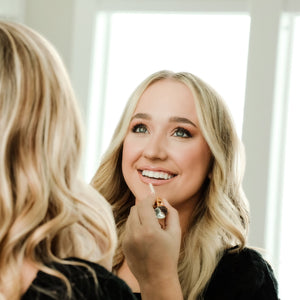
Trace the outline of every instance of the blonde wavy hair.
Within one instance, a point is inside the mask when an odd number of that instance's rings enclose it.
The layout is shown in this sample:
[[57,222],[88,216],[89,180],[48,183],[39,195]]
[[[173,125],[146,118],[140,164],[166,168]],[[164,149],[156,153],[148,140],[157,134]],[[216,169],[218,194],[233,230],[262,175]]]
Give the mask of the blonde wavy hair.
[[210,149],[213,157],[211,168],[211,174],[202,187],[202,196],[198,203],[190,222],[189,228],[183,239],[178,268],[179,277],[185,299],[196,299],[201,298],[216,266],[225,251],[239,251],[245,247],[248,230],[248,205],[241,185],[244,169],[244,153],[242,144],[237,135],[232,119],[224,102],[214,89],[192,74],[186,72],[176,73],[169,71],[160,71],[150,76],[138,86],[130,98],[108,148],[92,181],[92,185],[112,204],[119,238],[119,242],[113,264],[113,268],[116,272],[125,259],[122,250],[122,238],[130,208],[134,203],[134,197],[125,182],[122,172],[121,164],[122,156],[122,145],[129,126],[130,121],[139,100],[144,91],[152,84],[160,80],[169,79],[181,82],[191,90],[195,103],[200,127]]
[[71,297],[71,286],[67,278],[60,273],[46,266],[50,261],[74,265],[61,259],[68,257],[76,257],[93,261],[110,268],[117,240],[112,210],[106,200],[89,185],[79,180],[78,173],[82,144],[82,124],[75,97],[65,68],[55,49],[40,35],[24,25],[0,20],[0,185],[0,299],[21,299],[21,271],[24,260],[28,261],[40,270],[64,280]]

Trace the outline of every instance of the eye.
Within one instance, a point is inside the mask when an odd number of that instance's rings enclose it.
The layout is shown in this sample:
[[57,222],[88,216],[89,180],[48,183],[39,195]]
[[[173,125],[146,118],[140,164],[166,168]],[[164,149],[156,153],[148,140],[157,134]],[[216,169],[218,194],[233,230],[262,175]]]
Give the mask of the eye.
[[147,127],[143,124],[138,124],[134,126],[133,125],[132,132],[137,133],[148,133],[148,131]]
[[174,134],[172,134],[176,137],[187,138],[193,137],[192,136],[189,131],[183,128],[179,127],[177,129],[176,127]]

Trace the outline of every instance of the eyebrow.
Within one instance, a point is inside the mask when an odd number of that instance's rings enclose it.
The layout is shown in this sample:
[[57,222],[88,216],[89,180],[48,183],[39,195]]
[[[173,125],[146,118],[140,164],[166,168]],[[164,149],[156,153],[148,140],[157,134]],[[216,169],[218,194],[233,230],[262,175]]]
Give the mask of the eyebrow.
[[138,119],[142,119],[151,120],[151,116],[149,114],[143,113],[139,113],[135,114],[134,116],[132,116],[131,120],[138,118]]
[[[169,118],[169,122],[173,122],[182,123],[190,124],[195,127],[197,127],[196,124],[189,120],[188,118],[176,116],[174,116]],[[143,113],[136,113],[131,119],[131,120],[139,118],[142,119],[151,120],[151,116],[149,114]]]
[[196,124],[191,121],[192,120],[186,119],[188,118],[173,116],[175,117],[171,117],[169,120],[170,122],[185,123],[190,124],[195,127],[197,127]]

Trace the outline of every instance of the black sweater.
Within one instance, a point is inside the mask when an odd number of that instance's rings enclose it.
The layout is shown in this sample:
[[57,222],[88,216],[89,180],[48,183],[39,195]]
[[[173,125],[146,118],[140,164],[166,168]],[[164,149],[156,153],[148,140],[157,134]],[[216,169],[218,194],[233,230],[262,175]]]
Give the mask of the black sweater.
[[[278,300],[277,283],[271,267],[263,258],[259,253],[251,249],[246,248],[239,253],[227,253],[222,257],[215,270],[204,294],[204,300]],[[136,293],[137,299],[141,299],[140,294]]]
[[206,300],[252,300],[277,300],[278,298],[277,283],[271,267],[262,257],[259,253],[253,250],[247,248],[238,253],[227,253],[223,256],[215,270],[205,293],[204,298]]
[[[94,300],[98,299],[109,300],[136,300],[136,299],[130,289],[125,282],[110,272],[100,265],[76,258],[70,258],[67,260],[82,262],[89,266],[94,272],[97,278],[98,284],[95,283],[95,280],[91,272],[85,267],[80,266],[64,265],[55,263],[49,264],[50,267],[59,271],[65,275],[71,283],[72,295],[72,300]],[[23,296],[21,300],[46,300],[55,299],[64,300],[68,299],[66,291],[66,287],[60,279],[40,271],[39,272],[29,288]],[[52,294],[48,295],[44,293],[45,291]]]
[[[204,296],[204,300],[278,300],[277,291],[277,282],[275,278],[271,267],[262,257],[259,253],[253,250],[247,248],[238,253],[226,253],[219,262],[208,285]],[[134,300],[135,298],[126,283],[99,265],[75,258],[70,258],[70,260],[87,263],[95,272],[98,281],[98,285],[96,285],[92,276],[91,272],[84,267],[56,264],[51,264],[51,267],[60,271],[70,280],[73,293],[72,299],[80,300],[97,299],[114,300],[112,299],[129,300]],[[42,293],[37,287],[53,293],[61,300],[66,298],[66,289],[60,279],[39,271],[31,286],[23,296],[22,300],[44,299],[54,299]],[[135,294],[137,299],[141,299],[140,294]]]

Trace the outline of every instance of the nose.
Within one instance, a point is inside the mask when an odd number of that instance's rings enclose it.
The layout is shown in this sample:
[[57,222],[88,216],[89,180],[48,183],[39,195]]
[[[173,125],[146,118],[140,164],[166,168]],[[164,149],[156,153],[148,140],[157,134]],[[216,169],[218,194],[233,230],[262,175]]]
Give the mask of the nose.
[[147,143],[145,145],[143,153],[144,157],[153,160],[157,159],[161,160],[165,160],[167,157],[167,143],[166,138],[162,135],[164,134],[151,134],[149,138]]

